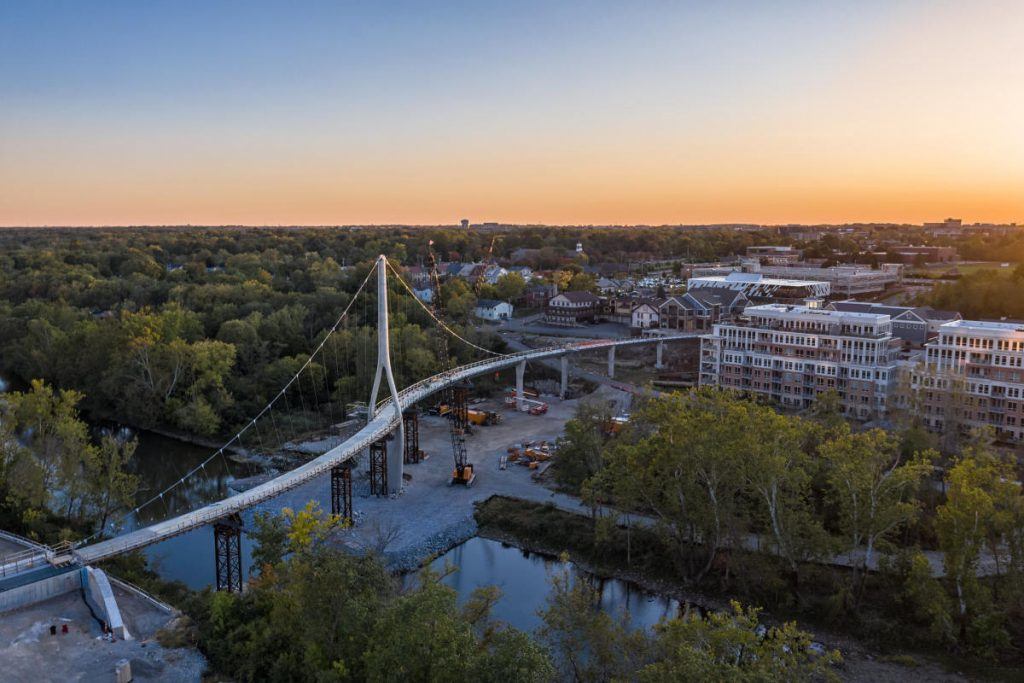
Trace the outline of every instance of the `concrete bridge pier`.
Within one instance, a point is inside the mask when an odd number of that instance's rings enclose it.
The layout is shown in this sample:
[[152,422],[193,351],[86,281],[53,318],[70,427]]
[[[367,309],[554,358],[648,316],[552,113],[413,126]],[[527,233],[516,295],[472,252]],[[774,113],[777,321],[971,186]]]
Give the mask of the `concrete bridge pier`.
[[526,361],[524,360],[517,364],[515,369],[516,381],[516,409],[522,412],[525,408],[526,403],[522,400],[524,397],[524,379],[526,367]]
[[560,372],[561,376],[560,387],[560,399],[564,400],[567,394],[569,374],[569,358],[567,354],[560,356]]
[[664,369],[663,357],[664,347],[664,342],[663,341],[656,343],[656,358],[655,369],[659,370]]
[[614,379],[615,373],[615,346],[610,346],[608,349],[608,373],[609,378]]

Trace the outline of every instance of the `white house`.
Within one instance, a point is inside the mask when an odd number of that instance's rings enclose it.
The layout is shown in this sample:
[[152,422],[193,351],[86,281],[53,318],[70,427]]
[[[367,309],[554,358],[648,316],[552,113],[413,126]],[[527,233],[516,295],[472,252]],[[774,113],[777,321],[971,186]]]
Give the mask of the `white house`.
[[634,307],[631,314],[631,327],[635,329],[642,329],[654,327],[659,327],[659,311],[657,303],[653,302],[642,302]]
[[483,277],[485,282],[492,285],[496,284],[501,277],[509,273],[509,271],[502,267],[497,265],[490,265],[485,268]]
[[506,320],[512,317],[513,310],[513,306],[507,302],[495,300],[479,299],[474,312],[479,319],[494,321]]

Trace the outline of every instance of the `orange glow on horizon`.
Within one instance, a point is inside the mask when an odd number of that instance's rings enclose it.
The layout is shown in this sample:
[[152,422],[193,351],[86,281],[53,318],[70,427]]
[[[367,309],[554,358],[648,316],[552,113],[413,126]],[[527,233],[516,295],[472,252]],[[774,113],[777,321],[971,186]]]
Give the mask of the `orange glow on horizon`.
[[[465,216],[475,222],[562,224],[635,224],[925,222],[958,215],[971,222],[1024,223],[1024,57],[1024,2],[981,0],[968,4],[902,3],[847,7],[836,16],[830,7],[715,9],[724,15],[659,6],[647,25],[644,12],[629,10],[619,17],[663,39],[606,44],[604,29],[572,22],[523,53],[482,55],[477,65],[404,55],[404,42],[346,72],[349,63],[325,48],[316,77],[293,90],[264,73],[273,60],[261,53],[193,92],[187,85],[209,65],[179,64],[182,53],[144,55],[186,82],[182,98],[146,76],[130,82],[102,59],[76,82],[46,99],[34,91],[74,65],[59,62],[0,110],[0,225],[222,225],[453,224]],[[678,37],[706,15],[713,42],[695,57]],[[249,75],[248,85],[221,98],[216,87],[231,87],[239,75]],[[382,36],[392,36],[394,16],[381,19]],[[414,27],[400,40],[431,40]],[[609,20],[610,35],[628,33]]]

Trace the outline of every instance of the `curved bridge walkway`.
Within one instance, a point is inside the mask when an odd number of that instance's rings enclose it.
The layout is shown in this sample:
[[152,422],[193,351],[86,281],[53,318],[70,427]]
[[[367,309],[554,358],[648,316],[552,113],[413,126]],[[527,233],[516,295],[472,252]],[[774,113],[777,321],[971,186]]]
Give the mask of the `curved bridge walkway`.
[[229,515],[248,509],[326,473],[365,450],[374,442],[386,436],[399,426],[401,411],[418,403],[441,389],[474,377],[515,366],[526,361],[541,361],[575,353],[620,347],[655,344],[696,337],[704,333],[694,332],[661,337],[580,341],[553,347],[530,350],[489,359],[461,366],[449,372],[433,376],[411,385],[397,394],[398,412],[394,409],[392,397],[378,404],[375,416],[362,429],[347,440],[317,458],[254,488],[173,518],[113,538],[77,548],[74,556],[83,564],[90,564],[145,547],[209,524]]

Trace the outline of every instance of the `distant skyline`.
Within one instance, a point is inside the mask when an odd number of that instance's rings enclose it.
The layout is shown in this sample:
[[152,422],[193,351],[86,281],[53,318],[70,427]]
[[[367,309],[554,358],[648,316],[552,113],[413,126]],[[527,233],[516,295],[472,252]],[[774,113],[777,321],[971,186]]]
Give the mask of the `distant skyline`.
[[639,224],[922,222],[962,216],[967,222],[1024,222],[1024,3],[1017,0],[808,2],[456,2],[11,2],[0,3],[0,225],[454,224],[464,216],[476,223]]

